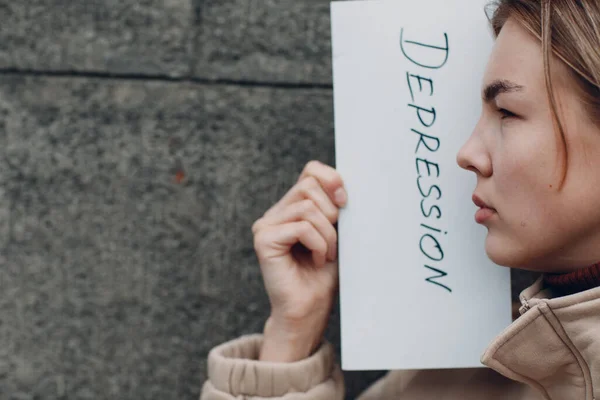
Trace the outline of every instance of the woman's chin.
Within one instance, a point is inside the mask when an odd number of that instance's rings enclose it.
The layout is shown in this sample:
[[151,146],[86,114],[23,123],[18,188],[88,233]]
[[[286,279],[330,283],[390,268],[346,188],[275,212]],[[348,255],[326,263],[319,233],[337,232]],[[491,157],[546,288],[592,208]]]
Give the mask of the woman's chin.
[[498,235],[496,235],[492,232],[488,232],[485,242],[485,250],[488,257],[491,261],[498,265],[506,267],[522,269],[528,269],[527,266],[530,265],[531,259],[526,253],[526,247]]

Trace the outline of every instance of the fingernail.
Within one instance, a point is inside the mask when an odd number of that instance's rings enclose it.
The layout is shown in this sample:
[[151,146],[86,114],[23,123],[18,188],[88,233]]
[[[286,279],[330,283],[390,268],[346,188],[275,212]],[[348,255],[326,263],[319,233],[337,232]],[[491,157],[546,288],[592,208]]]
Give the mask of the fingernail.
[[336,203],[341,206],[345,204],[347,200],[347,194],[344,188],[340,187],[340,188],[336,190],[334,194],[334,198]]

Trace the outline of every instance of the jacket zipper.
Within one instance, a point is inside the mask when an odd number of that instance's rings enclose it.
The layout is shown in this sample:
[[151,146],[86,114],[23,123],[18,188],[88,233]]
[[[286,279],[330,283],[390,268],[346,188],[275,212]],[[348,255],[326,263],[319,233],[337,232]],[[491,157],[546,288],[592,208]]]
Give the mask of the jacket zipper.
[[520,316],[524,314],[531,308],[527,300],[523,299],[521,299],[522,306],[519,309]]

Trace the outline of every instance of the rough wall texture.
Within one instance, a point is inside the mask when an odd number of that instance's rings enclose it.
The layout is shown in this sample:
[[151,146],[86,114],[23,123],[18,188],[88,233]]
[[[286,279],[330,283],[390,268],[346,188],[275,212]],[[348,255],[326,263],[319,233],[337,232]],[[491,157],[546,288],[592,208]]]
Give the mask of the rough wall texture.
[[[112,0],[76,1],[40,0],[21,2],[0,0],[0,399],[196,399],[206,375],[205,355],[212,346],[242,334],[260,332],[269,309],[252,247],[250,225],[289,188],[308,159],[334,163],[328,1],[262,0]],[[346,373],[348,398],[353,398],[381,373]],[[335,310],[327,338],[339,344],[339,317]],[[532,278],[528,275],[514,275],[515,293]]]
[[0,5],[0,67],[7,68],[13,67],[22,70],[75,71],[188,76],[192,64],[193,48],[195,37],[195,14],[190,0],[83,0],[75,1],[53,0],[31,0],[20,2],[1,0]]
[[198,57],[195,62],[194,75],[205,78],[296,83],[323,84],[331,84],[331,75],[329,1],[323,0],[296,1],[292,0],[205,0],[202,9],[202,23],[199,36]]

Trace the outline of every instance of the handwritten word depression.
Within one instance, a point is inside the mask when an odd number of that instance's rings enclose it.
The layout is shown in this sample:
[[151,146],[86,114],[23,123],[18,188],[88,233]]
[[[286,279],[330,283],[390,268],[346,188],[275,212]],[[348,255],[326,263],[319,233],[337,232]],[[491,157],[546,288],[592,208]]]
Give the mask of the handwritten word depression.
[[441,280],[449,274],[443,269],[444,252],[440,241],[448,232],[439,229],[442,210],[438,202],[442,197],[442,191],[440,187],[440,165],[433,161],[442,144],[440,139],[436,134],[434,127],[436,120],[436,110],[434,106],[434,82],[430,74],[435,70],[439,70],[447,63],[449,55],[449,47],[448,36],[445,32],[440,39],[441,44],[434,44],[406,39],[404,29],[400,31],[400,47],[404,56],[412,65],[413,70],[405,73],[411,101],[408,106],[415,115],[415,126],[411,130],[416,139],[415,160],[416,172],[417,176],[416,185],[421,197],[420,210],[424,221],[419,227],[421,234],[419,242],[419,248],[424,258],[424,268],[436,274],[425,279],[425,281],[449,292],[453,290]]

